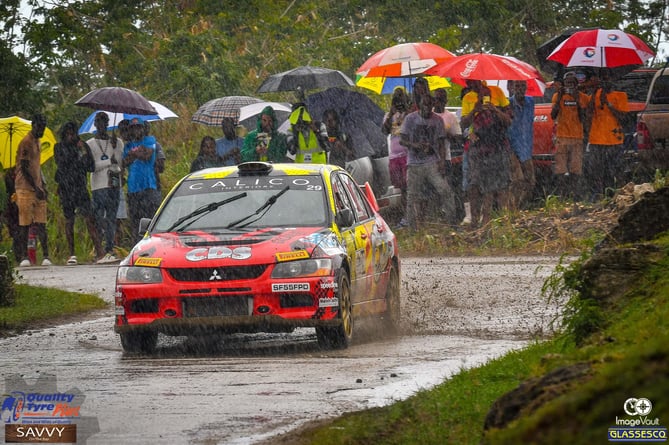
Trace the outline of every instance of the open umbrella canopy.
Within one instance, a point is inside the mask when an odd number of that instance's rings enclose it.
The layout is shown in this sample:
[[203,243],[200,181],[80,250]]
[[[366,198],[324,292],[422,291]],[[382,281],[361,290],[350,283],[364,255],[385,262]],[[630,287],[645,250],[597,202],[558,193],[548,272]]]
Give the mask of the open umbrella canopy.
[[425,71],[425,74],[436,75],[447,77],[456,82],[461,84],[468,79],[475,80],[525,80],[529,82],[534,79],[540,79],[543,83],[543,78],[537,69],[526,63],[511,57],[493,54],[481,53],[473,53],[454,57],[438,64],[435,66]]
[[259,115],[266,106],[271,106],[274,111],[278,121],[277,126],[284,122],[289,116],[292,110],[291,105],[287,103],[269,102],[262,101],[240,107],[239,124],[250,130],[256,129],[257,123],[257,119]]
[[387,141],[382,131],[383,118],[385,114],[383,110],[368,97],[362,93],[341,88],[330,88],[323,91],[309,95],[306,99],[307,108],[313,119],[322,120],[324,112],[328,109],[334,109],[339,116],[342,129],[352,141],[353,148],[358,157],[383,155],[387,149]]
[[640,38],[619,30],[595,29],[576,31],[563,41],[548,55],[547,59],[561,64],[567,67],[582,67],[611,68],[640,65],[654,56],[654,52]]
[[152,121],[163,120],[171,118],[178,118],[178,115],[168,108],[161,104],[153,101],[148,101],[156,110],[158,114],[146,115],[123,113],[115,113],[102,110],[97,110],[90,114],[80,127],[78,132],[79,134],[96,133],[95,122],[95,117],[99,111],[107,114],[109,118],[108,130],[116,129],[121,121],[125,119],[130,120],[135,117],[139,117],[144,121]]
[[387,77],[410,76],[421,73],[440,62],[454,57],[454,54],[438,45],[427,42],[409,42],[395,45],[381,50],[370,57],[357,69],[356,74],[363,74],[367,77]]
[[104,87],[93,90],[75,102],[76,105],[94,109],[121,113],[129,113],[143,115],[153,115],[157,113],[156,109],[153,106],[146,98],[136,91],[121,87]]
[[302,66],[286,71],[271,75],[263,82],[257,90],[258,93],[262,93],[286,91],[308,90],[321,89],[340,86],[354,86],[353,81],[341,71],[327,68],[307,66]]
[[225,96],[219,98],[213,99],[200,106],[198,110],[192,116],[190,121],[210,126],[220,127],[222,123],[223,118],[230,118],[234,119],[236,124],[239,120],[240,108],[243,106],[264,101],[262,99],[250,96]]
[[[357,86],[371,90],[379,94],[392,94],[395,88],[399,86],[404,88],[408,93],[412,92],[413,85],[417,76],[397,77],[368,77],[364,75],[358,75],[356,81]],[[431,91],[440,88],[447,88],[451,86],[450,82],[445,78],[438,76],[420,76],[425,78],[428,82],[428,86]]]
[[[24,137],[32,130],[32,125],[31,121],[15,116],[4,118],[0,118],[0,161],[4,169],[12,167],[16,164],[16,157],[19,144]],[[46,128],[43,136],[40,141],[41,145],[40,163],[43,163],[53,156],[56,140],[52,131],[48,128]]]

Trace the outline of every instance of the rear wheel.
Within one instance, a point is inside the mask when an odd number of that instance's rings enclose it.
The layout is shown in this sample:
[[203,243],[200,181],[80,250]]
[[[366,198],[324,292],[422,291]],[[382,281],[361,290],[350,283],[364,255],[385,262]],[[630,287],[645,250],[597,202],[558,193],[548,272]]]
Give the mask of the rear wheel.
[[400,290],[399,273],[394,263],[389,270],[389,278],[386,291],[386,311],[384,315],[385,332],[392,335],[397,333],[399,329],[401,320],[400,297]]
[[121,333],[120,336],[121,343],[124,351],[134,353],[149,353],[155,350],[157,343],[157,338],[158,334],[156,332],[146,331],[141,332],[139,331],[133,332]]
[[349,346],[353,337],[353,318],[349,279],[344,273],[338,280],[338,289],[337,294],[339,301],[339,317],[341,320],[341,324],[335,327],[317,327],[316,331],[318,343],[321,348],[328,349],[343,349]]

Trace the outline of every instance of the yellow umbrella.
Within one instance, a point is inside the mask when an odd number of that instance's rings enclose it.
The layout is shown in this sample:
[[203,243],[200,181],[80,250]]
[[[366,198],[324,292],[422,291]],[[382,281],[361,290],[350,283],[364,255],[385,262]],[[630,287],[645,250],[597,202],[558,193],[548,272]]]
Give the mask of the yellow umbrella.
[[[379,94],[391,94],[396,87],[399,86],[404,87],[409,93],[412,89],[412,87],[416,77],[368,77],[364,75],[357,75],[356,85],[373,91]],[[450,82],[446,78],[439,76],[420,76],[425,78],[428,82],[428,86],[431,91],[440,88],[447,88],[451,86]]]
[[[0,118],[0,161],[2,168],[6,169],[15,165],[18,146],[22,139],[31,131],[32,127],[31,121],[15,116],[4,118]],[[40,140],[41,144],[41,153],[40,162],[43,163],[53,156],[56,140],[52,131],[48,128],[46,128],[43,136]]]

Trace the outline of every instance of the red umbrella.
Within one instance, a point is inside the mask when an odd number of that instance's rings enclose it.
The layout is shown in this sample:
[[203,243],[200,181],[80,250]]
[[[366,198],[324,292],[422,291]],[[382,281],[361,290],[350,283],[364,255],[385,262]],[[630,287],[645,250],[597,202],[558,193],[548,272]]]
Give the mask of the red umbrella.
[[456,82],[462,84],[467,80],[524,80],[528,81],[528,85],[534,80],[539,80],[543,83],[543,78],[537,69],[527,63],[511,57],[492,54],[478,53],[472,53],[455,57],[440,63],[424,72],[427,75],[437,75],[450,78]]
[[405,43],[392,46],[379,51],[367,59],[358,69],[355,73],[369,77],[387,77],[410,76],[421,73],[440,62],[454,57],[454,54],[438,45],[426,42],[415,42],[411,43]]
[[577,32],[573,34],[556,47],[546,59],[557,62],[569,67],[574,66],[582,67],[613,68],[632,65],[641,65],[647,60],[654,56],[654,52],[638,37],[619,30],[592,29]]

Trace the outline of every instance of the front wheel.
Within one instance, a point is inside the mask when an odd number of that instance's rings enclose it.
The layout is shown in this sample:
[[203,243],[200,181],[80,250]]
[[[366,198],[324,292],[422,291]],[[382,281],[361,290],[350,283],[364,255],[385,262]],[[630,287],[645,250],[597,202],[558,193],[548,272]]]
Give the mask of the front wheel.
[[149,331],[141,332],[137,331],[137,332],[120,333],[121,344],[125,352],[138,353],[149,353],[155,350],[157,343],[157,339],[158,333]]
[[353,321],[351,297],[349,279],[345,274],[342,274],[338,281],[338,290],[337,294],[339,301],[339,317],[341,320],[341,324],[335,327],[317,327],[316,331],[318,343],[321,348],[328,349],[344,349],[349,346],[353,338]]

